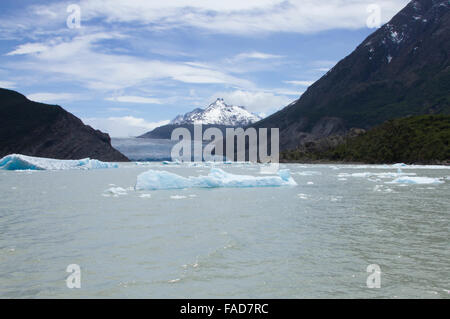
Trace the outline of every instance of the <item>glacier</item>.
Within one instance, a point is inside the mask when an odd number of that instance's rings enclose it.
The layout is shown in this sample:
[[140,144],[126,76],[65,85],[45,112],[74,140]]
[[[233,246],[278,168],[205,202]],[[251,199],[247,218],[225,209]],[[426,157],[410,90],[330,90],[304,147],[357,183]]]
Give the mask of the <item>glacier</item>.
[[19,154],[11,154],[0,159],[0,170],[56,170],[79,169],[96,169],[117,168],[119,164],[102,162],[98,160],[88,158],[79,160],[61,160],[28,156]]
[[291,176],[289,170],[280,170],[277,176],[266,176],[262,177],[246,175],[237,175],[226,172],[218,168],[212,168],[210,172],[207,176],[189,177],[184,177],[167,171],[151,170],[138,175],[135,190],[154,190],[175,189],[198,188],[217,188],[221,187],[226,188],[270,187],[291,186],[298,185]]

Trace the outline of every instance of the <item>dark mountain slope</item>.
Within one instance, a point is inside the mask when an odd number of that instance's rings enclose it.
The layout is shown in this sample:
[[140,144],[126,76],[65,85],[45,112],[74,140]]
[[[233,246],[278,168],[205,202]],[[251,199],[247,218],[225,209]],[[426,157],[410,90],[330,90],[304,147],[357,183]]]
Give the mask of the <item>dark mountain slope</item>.
[[410,3],[389,22],[371,35],[351,54],[345,58],[306,91],[299,100],[271,116],[257,123],[255,127],[280,127],[280,149],[293,149],[309,141],[331,135],[342,134],[352,127],[368,129],[389,119],[411,115],[434,114],[450,114],[450,68],[449,63],[450,41],[450,0],[418,0]]
[[42,157],[61,159],[80,159],[88,157],[104,161],[129,161],[126,157],[111,146],[109,135],[101,132],[83,124],[81,120],[59,106],[43,104],[31,101],[15,91],[0,89],[0,157],[14,153]]

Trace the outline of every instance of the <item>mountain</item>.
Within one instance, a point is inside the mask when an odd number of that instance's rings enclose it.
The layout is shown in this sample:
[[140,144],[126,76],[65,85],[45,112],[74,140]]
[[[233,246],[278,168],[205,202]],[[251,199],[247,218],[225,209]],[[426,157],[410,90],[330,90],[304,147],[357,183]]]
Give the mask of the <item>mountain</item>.
[[245,127],[262,119],[258,116],[249,112],[243,107],[239,106],[227,105],[222,98],[218,98],[215,102],[211,104],[205,109],[198,108],[184,115],[177,116],[170,124],[174,125],[187,124],[222,125],[233,127]]
[[172,131],[176,128],[181,127],[187,128],[192,132],[195,124],[203,124],[203,130],[213,127],[221,129],[224,133],[227,127],[246,127],[262,119],[259,116],[249,112],[243,107],[239,106],[227,105],[224,101],[224,99],[218,98],[215,102],[211,104],[205,109],[197,108],[190,112],[183,115],[179,115],[167,125],[158,128],[139,137],[141,138],[170,139]]
[[372,34],[348,56],[342,60],[305,92],[300,99],[278,112],[254,125],[254,127],[280,128],[280,146],[281,150],[294,149],[311,141],[333,135],[343,135],[351,128],[369,129],[390,119],[414,115],[433,114],[450,114],[450,68],[449,63],[450,41],[450,0],[418,0],[411,2],[390,21]]
[[0,158],[9,154],[16,153],[32,156],[60,159],[80,159],[89,157],[103,161],[129,161],[126,157],[111,146],[111,141],[109,135],[83,124],[81,120],[59,106],[39,103],[31,101],[19,93],[12,90],[0,89],[0,145]]

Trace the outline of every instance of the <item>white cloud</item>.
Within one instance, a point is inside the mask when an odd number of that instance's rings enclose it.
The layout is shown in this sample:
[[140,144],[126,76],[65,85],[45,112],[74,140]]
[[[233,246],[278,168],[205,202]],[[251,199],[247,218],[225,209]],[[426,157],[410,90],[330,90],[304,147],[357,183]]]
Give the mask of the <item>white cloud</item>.
[[16,87],[16,83],[9,81],[0,81],[0,88],[14,89]]
[[42,92],[44,93],[35,93],[28,95],[27,96],[28,99],[33,101],[45,103],[51,102],[55,102],[70,101],[79,99],[80,97],[77,95],[69,93],[48,93]]
[[[374,2],[381,7],[381,22],[385,23],[407,4],[410,0],[330,0],[326,1],[308,0],[201,0],[192,1],[186,0],[156,1],[152,0],[81,0],[77,3],[81,8],[83,29],[92,22],[100,20],[104,23],[116,24],[131,23],[137,26],[149,26],[154,30],[164,30],[183,27],[194,27],[216,33],[238,34],[242,35],[246,34],[283,32],[308,33],[334,29],[346,29],[367,28],[366,21],[370,14],[366,11],[368,6]],[[51,29],[60,28],[67,18],[66,7],[74,1],[66,0],[43,5],[31,5],[15,16],[3,17],[0,21],[1,36],[11,37],[15,33],[45,32]]]
[[284,56],[270,54],[259,52],[246,52],[239,54],[234,58],[239,59],[259,59],[263,60],[270,59],[278,58],[282,58]]
[[27,44],[20,45],[14,50],[6,54],[7,56],[20,55],[36,53],[42,52],[47,50],[49,48],[48,47],[40,43],[25,43]]
[[89,118],[83,119],[84,123],[109,134],[112,137],[133,137],[141,135],[145,133],[154,129],[154,128],[168,124],[170,122],[169,120],[156,122],[148,122],[142,118],[138,118],[131,116],[127,116],[123,117],[95,118]]
[[114,107],[110,108],[107,108],[108,111],[115,112],[131,112],[132,110],[128,108],[123,108]]
[[162,104],[162,103],[159,99],[146,97],[136,96],[117,96],[119,97],[114,97],[106,98],[106,100],[115,102],[128,103],[147,104]]
[[323,72],[327,72],[332,68],[316,68],[315,70],[318,71]]
[[308,86],[312,85],[315,81],[298,81],[294,80],[292,81],[284,81],[285,83],[294,85],[303,86]]
[[297,97],[301,96],[304,92],[305,91],[297,91],[282,89],[274,89],[269,91],[275,92],[279,95],[295,96]]
[[97,42],[103,40],[124,37],[120,34],[95,33],[77,37],[69,41],[54,42],[47,44],[48,50],[37,53],[29,57],[27,61],[15,64],[16,68],[24,69],[46,73],[52,73],[65,76],[72,82],[77,81],[89,88],[101,90],[114,90],[132,87],[151,81],[168,80],[194,84],[221,84],[242,87],[249,87],[253,85],[250,81],[236,77],[214,68],[204,66],[188,65],[182,62],[151,60],[132,56],[98,53]]
[[231,104],[235,105],[244,106],[250,111],[256,113],[269,113],[287,105],[292,102],[292,98],[284,95],[278,95],[271,92],[259,91],[254,91],[234,90],[236,91],[222,92],[218,92],[211,97],[211,99],[219,97],[223,98],[227,104]]
[[[189,27],[196,27],[213,32],[222,33],[245,34],[251,34],[263,32],[286,32],[307,33],[339,28],[353,29],[366,27],[366,21],[369,15],[366,10],[373,0],[330,0],[326,1],[308,0],[227,0],[198,0],[194,1],[184,0],[159,1],[137,0],[81,0],[79,3],[82,9],[83,21],[89,21],[94,19],[101,18],[110,23],[132,23],[151,26],[160,29],[176,28],[184,26]],[[59,3],[43,6],[34,6],[34,13],[44,17],[50,23],[55,20],[61,19],[61,13],[70,1],[66,3]],[[386,22],[396,13],[407,4],[410,0],[378,0],[377,4],[381,6],[382,22]]]

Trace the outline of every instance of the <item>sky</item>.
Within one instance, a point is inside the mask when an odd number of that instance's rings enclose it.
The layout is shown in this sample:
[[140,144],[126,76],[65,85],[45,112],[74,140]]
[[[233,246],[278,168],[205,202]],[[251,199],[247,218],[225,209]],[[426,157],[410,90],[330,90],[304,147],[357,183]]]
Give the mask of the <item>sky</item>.
[[113,137],[137,136],[167,123],[177,115],[186,113],[198,107],[205,108],[217,98],[224,98],[226,103],[245,107],[250,111],[263,116],[269,115],[299,98],[302,93],[340,60],[352,52],[366,37],[391,18],[407,4],[409,0],[244,0],[94,0],[66,1],[0,0],[0,87],[16,90],[34,101],[60,105],[93,127],[109,133]]

